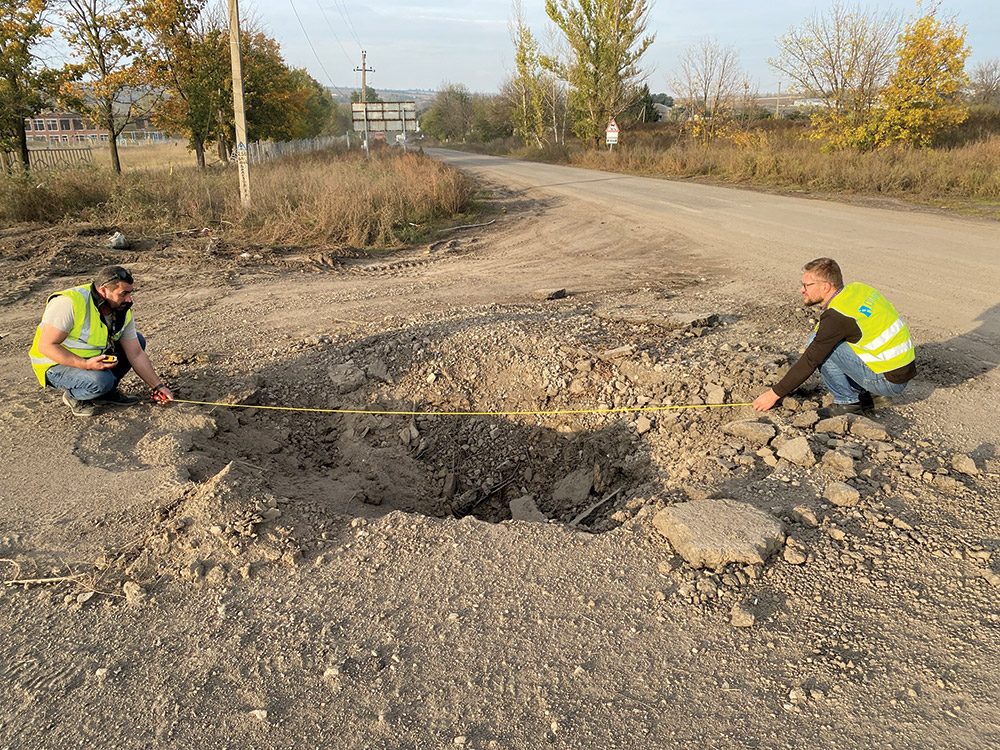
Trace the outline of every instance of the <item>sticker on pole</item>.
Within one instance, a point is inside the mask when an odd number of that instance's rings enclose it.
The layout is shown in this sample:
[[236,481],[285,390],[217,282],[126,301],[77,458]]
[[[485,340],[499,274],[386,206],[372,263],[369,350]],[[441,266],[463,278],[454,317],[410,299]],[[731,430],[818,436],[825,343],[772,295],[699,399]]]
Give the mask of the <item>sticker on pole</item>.
[[606,129],[606,144],[609,145],[617,144],[618,142],[619,128],[615,120],[611,119]]

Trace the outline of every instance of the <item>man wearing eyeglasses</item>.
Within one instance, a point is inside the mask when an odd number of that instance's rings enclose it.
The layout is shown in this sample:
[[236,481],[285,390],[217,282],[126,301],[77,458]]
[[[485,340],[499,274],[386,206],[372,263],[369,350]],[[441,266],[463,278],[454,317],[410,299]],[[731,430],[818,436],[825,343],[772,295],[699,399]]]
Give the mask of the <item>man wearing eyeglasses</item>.
[[831,258],[820,258],[807,263],[803,270],[800,290],[805,306],[821,305],[822,314],[803,355],[774,387],[757,397],[753,404],[755,411],[766,411],[804,382],[818,368],[824,384],[834,397],[834,404],[820,411],[821,417],[860,413],[863,408],[878,408],[891,405],[893,398],[901,394],[916,373],[914,344],[907,327],[894,308],[878,291],[867,285],[855,282],[845,286],[839,265]]
[[118,390],[118,384],[131,368],[153,391],[153,399],[159,403],[168,403],[174,395],[159,379],[145,351],[145,340],[136,330],[132,314],[133,279],[130,271],[119,266],[107,266],[100,270],[91,284],[56,292],[49,297],[29,354],[34,372],[41,385],[64,389],[63,401],[77,417],[89,417],[95,415],[98,405],[129,406],[140,400]]

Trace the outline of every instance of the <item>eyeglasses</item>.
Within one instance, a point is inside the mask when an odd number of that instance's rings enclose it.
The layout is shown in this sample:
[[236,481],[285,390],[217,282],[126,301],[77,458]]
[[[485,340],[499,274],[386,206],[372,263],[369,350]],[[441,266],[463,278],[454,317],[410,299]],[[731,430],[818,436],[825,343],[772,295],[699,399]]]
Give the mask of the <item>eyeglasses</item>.
[[813,285],[821,284],[824,283],[828,283],[826,282],[811,282],[807,283],[802,283],[799,287],[805,289]]
[[102,286],[115,280],[122,281],[129,284],[134,284],[131,272],[126,269],[121,269],[104,280],[99,286]]

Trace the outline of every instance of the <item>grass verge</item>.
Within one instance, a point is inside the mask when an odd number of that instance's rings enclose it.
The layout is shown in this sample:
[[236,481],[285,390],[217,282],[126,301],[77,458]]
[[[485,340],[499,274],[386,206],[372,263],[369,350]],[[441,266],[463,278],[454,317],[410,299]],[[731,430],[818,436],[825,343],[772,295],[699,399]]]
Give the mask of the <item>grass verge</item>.
[[240,199],[235,168],[199,170],[195,167],[133,170],[119,176],[92,164],[62,171],[0,177],[0,222],[88,222],[120,230],[128,236],[141,236],[202,227],[223,228],[226,242],[256,245],[349,246],[360,248],[392,248],[414,240],[421,232],[469,209],[473,192],[473,184],[456,170],[416,153],[404,154],[385,149],[366,159],[359,153],[322,152],[283,159],[251,169],[251,208],[243,209]]

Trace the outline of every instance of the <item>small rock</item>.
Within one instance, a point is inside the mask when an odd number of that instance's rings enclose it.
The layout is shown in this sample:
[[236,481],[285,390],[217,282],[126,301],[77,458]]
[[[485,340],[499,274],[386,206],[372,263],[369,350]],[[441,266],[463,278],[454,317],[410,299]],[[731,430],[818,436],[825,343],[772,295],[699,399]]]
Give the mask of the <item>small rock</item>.
[[108,675],[108,668],[98,668],[94,674],[97,679],[102,681],[106,679]]
[[806,563],[807,557],[801,549],[796,546],[786,544],[783,553],[783,559],[790,564],[795,565],[800,565]]
[[814,431],[819,433],[840,434],[845,434],[848,428],[849,423],[846,416],[841,415],[821,420],[815,424]]
[[784,528],[779,520],[749,504],[727,499],[704,499],[675,504],[658,512],[653,520],[655,528],[668,539],[675,550],[692,566],[720,569],[730,562],[740,562],[751,565],[762,564],[780,548],[785,538]]
[[145,603],[148,597],[141,585],[133,581],[128,581],[123,584],[123,591],[128,605],[138,607]]
[[853,475],[854,473],[854,459],[842,452],[835,450],[829,450],[822,456],[822,466],[827,469],[835,473]]
[[538,508],[533,496],[531,495],[524,496],[510,501],[509,505],[512,518],[515,521],[519,521],[547,523],[549,519]]
[[995,587],[1000,587],[1000,575],[988,569],[981,572],[982,577],[990,584]]
[[952,466],[955,471],[962,474],[973,476],[978,474],[979,470],[975,462],[970,456],[962,454],[956,454],[952,460]]
[[786,442],[777,452],[778,456],[785,459],[794,464],[804,467],[810,467],[816,463],[816,459],[808,442],[805,437],[799,437]]
[[741,420],[728,423],[721,428],[725,434],[732,435],[741,439],[748,444],[756,446],[764,446],[777,435],[774,425],[755,421]]
[[807,505],[802,504],[795,507],[790,514],[794,521],[802,525],[811,528],[816,528],[819,524],[819,520],[814,509]]
[[707,394],[707,403],[712,404],[724,404],[726,401],[726,390],[720,386],[709,387]]
[[651,422],[644,414],[637,419],[636,423],[636,429],[638,434],[642,435],[649,431],[651,427]]
[[888,441],[891,439],[886,429],[880,424],[866,417],[857,417],[851,422],[850,429],[851,434],[867,440]]
[[730,614],[730,622],[735,627],[752,627],[755,623],[755,617],[754,613],[741,603],[737,603],[732,608]]
[[812,410],[807,411],[798,413],[792,418],[791,423],[794,427],[805,428],[811,427],[819,421],[818,411]]
[[567,296],[567,292],[566,288],[554,288],[546,289],[544,288],[536,290],[531,293],[531,297],[536,300],[542,301],[562,299]]
[[268,712],[263,709],[250,710],[249,715],[254,718],[261,721],[267,721],[268,717]]
[[366,372],[369,377],[375,380],[385,382],[389,381],[387,364],[381,360],[376,360],[367,366]]
[[860,499],[860,492],[846,483],[838,482],[833,482],[828,484],[825,490],[824,497],[829,500],[831,504],[841,507],[853,507],[857,506]]
[[589,469],[578,469],[562,479],[553,489],[553,500],[558,504],[577,505],[586,501],[593,485],[593,472]]
[[827,530],[830,537],[837,541],[844,541],[846,538],[846,534],[843,530],[833,527]]

